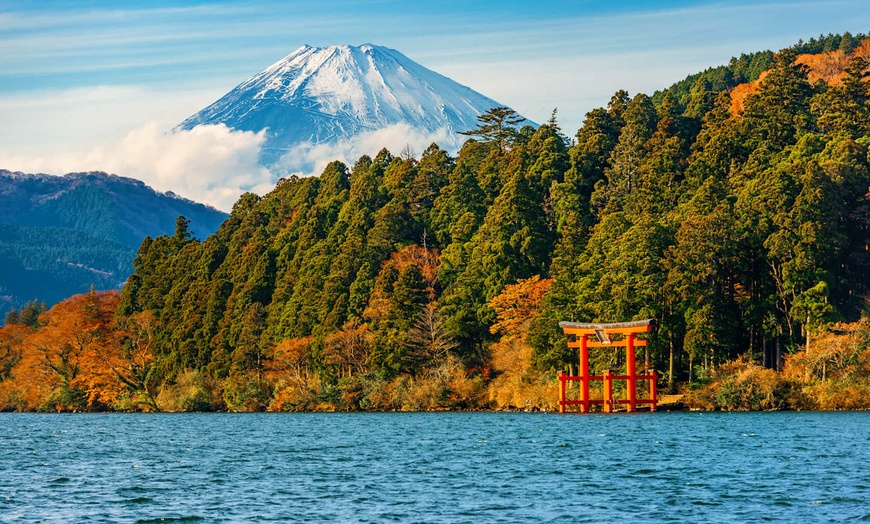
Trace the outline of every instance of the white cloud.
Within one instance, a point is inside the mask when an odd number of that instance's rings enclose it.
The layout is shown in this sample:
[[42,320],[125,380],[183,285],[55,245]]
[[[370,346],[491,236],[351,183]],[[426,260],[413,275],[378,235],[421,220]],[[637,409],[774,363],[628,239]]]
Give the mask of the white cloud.
[[199,126],[189,131],[164,133],[158,123],[150,122],[129,132],[114,145],[69,152],[48,157],[12,155],[0,151],[0,165],[13,170],[59,174],[69,172],[98,170],[141,180],[159,191],[171,191],[188,198],[228,211],[241,193],[248,191],[261,194],[273,189],[275,178],[268,169],[258,164],[260,149],[266,134],[230,130],[225,125]]
[[364,154],[374,157],[384,147],[396,156],[409,146],[414,156],[418,158],[426,148],[434,142],[449,151],[454,152],[457,145],[451,133],[443,128],[433,133],[424,133],[404,123],[390,126],[379,130],[363,133],[352,140],[333,144],[323,144],[315,145],[307,143],[291,148],[273,167],[274,171],[284,174],[295,173],[305,175],[319,175],[331,161],[340,160],[350,167]]
[[114,150],[105,152],[98,150],[92,151],[93,165],[101,165],[114,172],[142,180],[159,190],[170,190],[198,201],[208,203],[220,209],[229,210],[240,194],[246,191],[262,194],[271,189],[275,181],[270,171],[258,164],[260,148],[265,138],[264,132],[256,133],[230,130],[225,125],[199,126],[189,131],[182,131],[165,134],[153,123],[131,131]]
[[223,125],[198,126],[188,131],[164,132],[158,123],[150,122],[130,131],[115,144],[50,155],[17,155],[0,151],[0,166],[13,170],[54,174],[97,170],[141,180],[158,191],[170,191],[190,199],[208,204],[228,212],[242,193],[251,192],[261,195],[273,189],[278,177],[293,173],[304,176],[319,175],[331,161],[339,160],[351,167],[362,154],[374,156],[384,147],[396,156],[409,148],[416,158],[434,141],[452,153],[458,146],[446,128],[433,133],[420,132],[405,124],[398,124],[380,130],[364,133],[352,140],[334,144],[305,144],[291,148],[274,166],[266,167],[259,164],[260,151],[265,140],[265,130],[257,133],[232,130]]

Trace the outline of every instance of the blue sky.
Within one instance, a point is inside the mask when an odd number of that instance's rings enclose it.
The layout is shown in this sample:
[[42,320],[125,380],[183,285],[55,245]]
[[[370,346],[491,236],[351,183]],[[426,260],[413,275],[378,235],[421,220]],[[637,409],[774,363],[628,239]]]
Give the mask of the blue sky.
[[564,131],[573,136],[588,110],[605,104],[616,89],[650,93],[699,70],[727,62],[731,56],[764,49],[776,50],[820,33],[870,32],[870,2],[863,0],[784,2],[636,1],[604,2],[556,0],[518,1],[303,1],[204,2],[181,1],[0,1],[0,123],[0,168],[57,171],[65,166],[94,169],[126,135],[147,123],[164,131],[303,44],[321,45],[374,43],[397,49],[412,59],[521,112],[533,120],[545,121],[556,106]]

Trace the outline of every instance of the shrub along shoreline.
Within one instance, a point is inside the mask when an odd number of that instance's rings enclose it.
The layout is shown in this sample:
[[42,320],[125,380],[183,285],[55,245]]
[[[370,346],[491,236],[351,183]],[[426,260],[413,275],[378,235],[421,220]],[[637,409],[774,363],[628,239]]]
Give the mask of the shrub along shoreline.
[[[159,359],[147,342],[154,321],[146,315],[134,318],[135,323],[114,318],[118,292],[90,293],[71,298],[39,316],[35,326],[13,324],[0,328],[0,411],[51,412],[194,412],[473,411],[558,411],[556,372],[542,372],[531,365],[532,348],[527,342],[530,315],[510,300],[495,304],[500,318],[493,328],[503,336],[490,347],[489,367],[472,369],[447,352],[417,373],[392,376],[361,372],[348,368],[327,379],[300,364],[299,357],[308,353],[310,340],[282,345],[263,364],[261,373],[250,372],[243,381],[216,378],[197,370],[187,370],[172,381],[156,381]],[[695,379],[682,388],[684,408],[696,410],[870,410],[870,319],[863,318],[857,322],[832,324],[813,338],[812,345],[800,347],[785,356],[780,370],[767,369],[747,355],[714,367],[696,366]],[[542,286],[537,278],[528,280],[507,289],[507,296],[529,296],[528,287]]]

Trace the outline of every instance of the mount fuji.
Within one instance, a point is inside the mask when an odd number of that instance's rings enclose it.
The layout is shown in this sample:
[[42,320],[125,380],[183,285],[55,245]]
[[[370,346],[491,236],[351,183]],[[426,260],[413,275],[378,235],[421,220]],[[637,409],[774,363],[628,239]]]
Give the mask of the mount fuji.
[[[340,146],[389,128],[397,129],[400,136],[412,134],[430,142],[436,141],[447,150],[457,150],[465,139],[457,133],[477,128],[477,116],[494,107],[503,105],[473,90],[416,63],[398,51],[380,46],[367,44],[359,46],[302,47],[265,70],[242,83],[217,101],[182,122],[175,130],[189,130],[199,125],[224,125],[235,130],[266,133],[259,161],[264,165],[297,168],[298,152],[321,146]],[[373,145],[375,151],[362,151],[371,154],[388,144]]]

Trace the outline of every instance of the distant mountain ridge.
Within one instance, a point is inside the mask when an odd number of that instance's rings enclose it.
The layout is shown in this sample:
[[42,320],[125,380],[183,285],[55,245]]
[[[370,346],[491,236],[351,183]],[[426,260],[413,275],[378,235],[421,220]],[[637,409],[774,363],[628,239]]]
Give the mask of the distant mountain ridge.
[[[205,236],[207,231],[214,231],[227,215],[216,209],[179,196],[171,192],[158,192],[139,180],[100,172],[71,173],[61,176],[15,172],[0,169],[0,223],[10,225],[64,227],[91,232],[136,249],[146,235],[155,235],[155,230],[172,234],[177,214],[182,214],[191,221],[193,230]],[[121,220],[110,221],[114,217]]]
[[478,115],[502,104],[421,65],[396,50],[366,43],[360,46],[301,47],[291,54],[238,86],[217,101],[182,122],[177,129],[188,130],[200,124],[223,124],[237,130],[258,132],[268,129],[262,156],[263,164],[274,163],[286,152],[301,144],[333,144],[394,125],[405,124],[418,131],[433,134],[442,133],[446,140],[440,146],[456,150],[464,140],[457,133],[476,128]]
[[76,293],[87,291],[91,285],[98,289],[120,288],[132,270],[132,263],[139,245],[146,236],[174,233],[176,217],[183,215],[191,221],[190,227],[198,236],[205,237],[216,231],[227,215],[213,208],[167,193],[158,192],[138,180],[97,172],[73,173],[62,176],[23,173],[0,170],[0,321],[10,307],[17,307],[34,298],[50,304]]

